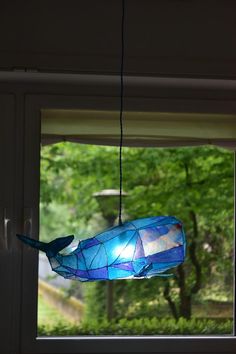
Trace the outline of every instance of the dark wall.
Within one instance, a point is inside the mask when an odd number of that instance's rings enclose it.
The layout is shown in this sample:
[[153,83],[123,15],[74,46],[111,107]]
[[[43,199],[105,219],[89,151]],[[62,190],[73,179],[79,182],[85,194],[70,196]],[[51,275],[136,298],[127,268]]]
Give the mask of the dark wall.
[[[94,73],[115,73],[119,71],[120,63],[120,50],[121,0],[58,0],[18,1],[0,0],[0,70],[10,70],[14,68],[25,68],[43,71]],[[236,35],[236,1],[229,0],[126,0],[125,53],[125,71],[129,74],[137,75],[209,77],[236,77],[236,47],[235,43]]]

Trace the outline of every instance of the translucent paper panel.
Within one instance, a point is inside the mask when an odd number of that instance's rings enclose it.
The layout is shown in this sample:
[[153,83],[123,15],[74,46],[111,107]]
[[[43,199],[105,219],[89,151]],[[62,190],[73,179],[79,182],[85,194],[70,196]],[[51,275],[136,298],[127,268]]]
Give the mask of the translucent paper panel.
[[31,246],[45,252],[50,262],[52,269],[58,274],[66,278],[78,279],[83,282],[89,281],[104,280],[149,278],[159,275],[167,276],[162,273],[170,268],[178,266],[184,261],[186,244],[185,237],[182,225],[179,220],[173,217],[152,217],[150,218],[138,219],[113,228],[92,238],[79,242],[78,247],[71,253],[67,255],[63,255],[58,252],[70,244],[73,240],[73,236],[64,237],[56,239],[48,243],[39,242],[22,235],[18,235],[19,239]]

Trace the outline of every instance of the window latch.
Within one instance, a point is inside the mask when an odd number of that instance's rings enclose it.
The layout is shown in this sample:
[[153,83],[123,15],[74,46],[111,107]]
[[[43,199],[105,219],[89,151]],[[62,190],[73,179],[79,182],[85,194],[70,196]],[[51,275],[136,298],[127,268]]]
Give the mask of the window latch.
[[11,219],[10,215],[9,208],[4,207],[0,209],[1,215],[1,219],[2,221],[1,226],[2,224],[1,231],[2,229],[0,240],[0,249],[2,250],[9,251],[10,249],[11,230]]
[[27,207],[25,208],[24,209],[24,235],[30,236],[32,232],[32,208]]

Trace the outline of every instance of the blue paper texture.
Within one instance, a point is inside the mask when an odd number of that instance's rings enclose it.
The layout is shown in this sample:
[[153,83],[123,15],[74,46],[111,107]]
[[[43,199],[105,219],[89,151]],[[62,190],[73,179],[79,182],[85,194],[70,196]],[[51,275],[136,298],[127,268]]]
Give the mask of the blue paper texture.
[[177,266],[184,262],[186,251],[186,245],[185,236],[182,224],[179,220],[171,216],[157,216],[155,217],[144,218],[126,222],[119,226],[113,227],[91,238],[79,242],[77,248],[69,254],[61,254],[60,251],[68,246],[73,240],[74,236],[60,237],[48,243],[41,242],[22,235],[17,235],[20,240],[34,248],[38,249],[45,252],[54,271],[65,278],[72,279],[76,279],[83,282],[90,281],[124,279],[135,279],[150,278],[154,276],[168,276],[167,270]]

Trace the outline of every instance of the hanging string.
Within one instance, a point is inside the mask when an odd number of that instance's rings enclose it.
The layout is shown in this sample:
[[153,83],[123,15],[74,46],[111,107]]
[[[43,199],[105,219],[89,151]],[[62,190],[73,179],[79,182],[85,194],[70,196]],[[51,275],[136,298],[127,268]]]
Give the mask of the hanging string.
[[123,78],[124,74],[124,33],[125,11],[125,0],[122,0],[122,9],[121,30],[121,52],[120,73],[120,141],[119,158],[119,162],[120,182],[119,203],[119,225],[123,225],[122,218],[122,195],[123,175],[122,157],[123,139],[123,107],[124,93],[123,95],[124,87],[124,82]]

